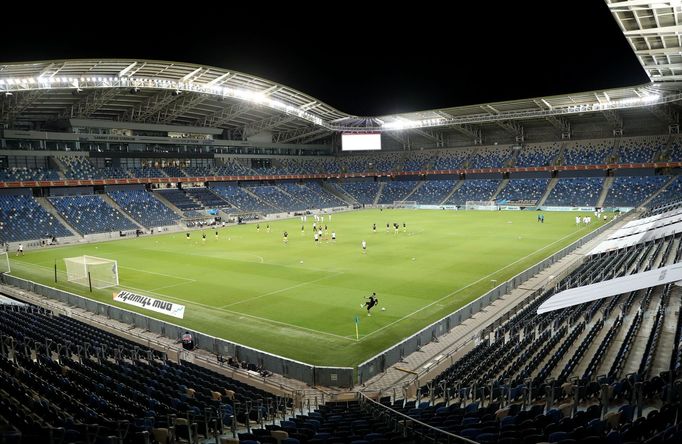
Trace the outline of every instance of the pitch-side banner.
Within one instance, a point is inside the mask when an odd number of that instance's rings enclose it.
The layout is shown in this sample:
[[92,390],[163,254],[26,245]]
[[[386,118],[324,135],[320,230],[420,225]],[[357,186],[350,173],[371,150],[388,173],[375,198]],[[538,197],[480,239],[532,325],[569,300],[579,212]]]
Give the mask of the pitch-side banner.
[[182,319],[184,316],[185,306],[146,296],[141,295],[126,291],[121,291],[117,293],[113,292],[113,300],[160,313]]

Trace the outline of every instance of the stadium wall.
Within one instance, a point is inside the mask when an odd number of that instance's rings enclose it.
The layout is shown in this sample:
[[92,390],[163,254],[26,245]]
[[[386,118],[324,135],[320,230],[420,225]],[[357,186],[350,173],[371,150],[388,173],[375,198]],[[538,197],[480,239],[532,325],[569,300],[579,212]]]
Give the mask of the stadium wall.
[[610,222],[595,230],[549,257],[516,275],[470,303],[435,322],[397,344],[387,349],[364,362],[358,365],[358,384],[362,384],[378,374],[383,372],[392,365],[400,361],[406,356],[419,350],[422,346],[447,333],[453,328],[483,309],[496,300],[514,289],[544,269],[566,256],[610,227],[617,221],[622,219],[612,219]]
[[[237,357],[239,360],[262,365],[263,368],[286,377],[302,381],[312,386],[317,385],[349,388],[353,387],[353,379],[354,369],[349,367],[334,367],[314,366],[263,351],[192,330],[194,340],[197,347],[217,354]],[[5,283],[36,294],[63,302],[71,306],[81,308],[90,312],[140,328],[170,339],[180,338],[187,328],[94,300],[10,275],[4,274],[3,278]]]

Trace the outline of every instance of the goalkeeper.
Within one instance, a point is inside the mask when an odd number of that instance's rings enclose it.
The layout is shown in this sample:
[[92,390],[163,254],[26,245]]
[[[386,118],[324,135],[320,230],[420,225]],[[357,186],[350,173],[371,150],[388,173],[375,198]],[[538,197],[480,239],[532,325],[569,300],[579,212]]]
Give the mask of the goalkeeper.
[[379,303],[379,301],[377,297],[375,292],[373,292],[371,296],[367,297],[368,301],[361,305],[361,307],[365,307],[367,308],[368,316],[371,316],[370,311],[373,307]]

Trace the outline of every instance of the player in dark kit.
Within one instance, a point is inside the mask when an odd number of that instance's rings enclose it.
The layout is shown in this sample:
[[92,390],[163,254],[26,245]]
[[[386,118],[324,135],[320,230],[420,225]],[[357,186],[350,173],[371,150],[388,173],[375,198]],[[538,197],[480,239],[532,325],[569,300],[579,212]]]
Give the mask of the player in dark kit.
[[373,293],[372,295],[368,297],[368,301],[362,305],[367,308],[368,316],[371,316],[370,312],[371,308],[372,308],[379,303],[377,296],[376,298],[376,293]]

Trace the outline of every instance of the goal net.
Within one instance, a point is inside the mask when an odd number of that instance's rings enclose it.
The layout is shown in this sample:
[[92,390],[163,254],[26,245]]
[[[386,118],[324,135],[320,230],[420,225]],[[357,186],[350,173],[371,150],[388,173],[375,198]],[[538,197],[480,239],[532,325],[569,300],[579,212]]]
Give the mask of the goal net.
[[417,202],[415,201],[406,201],[402,200],[404,201],[394,201],[393,203],[393,207],[396,208],[405,208],[416,209],[417,207]]
[[465,206],[465,210],[484,210],[493,211],[499,209],[499,205],[496,204],[495,201],[466,201]]
[[91,282],[93,288],[105,288],[119,285],[117,261],[91,256],[80,256],[78,257],[64,258],[67,274],[67,280],[81,285],[88,286]]
[[0,253],[0,274],[9,273],[11,272],[9,261],[8,254],[7,252],[4,252]]

